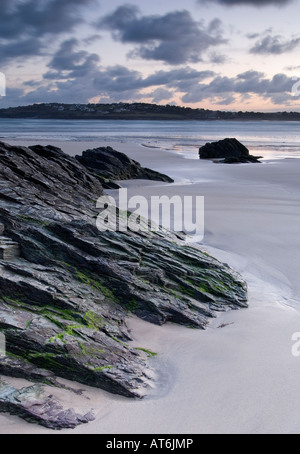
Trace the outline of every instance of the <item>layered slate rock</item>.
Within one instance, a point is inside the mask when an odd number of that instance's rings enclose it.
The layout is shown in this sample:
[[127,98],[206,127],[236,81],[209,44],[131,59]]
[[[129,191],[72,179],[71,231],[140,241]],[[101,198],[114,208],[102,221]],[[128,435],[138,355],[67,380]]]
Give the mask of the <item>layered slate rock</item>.
[[73,409],[65,409],[53,395],[46,393],[43,385],[35,385],[17,389],[9,385],[4,381],[0,379],[0,411],[19,416],[30,422],[34,422],[51,429],[57,430],[66,429],[72,429],[81,424],[85,424],[95,419],[91,412],[84,415],[77,414]]
[[100,177],[105,188],[113,188],[116,186],[112,186],[112,181],[115,180],[143,179],[147,180],[160,181],[170,183],[174,181],[169,177],[165,175],[147,168],[143,168],[139,163],[131,159],[125,154],[117,151],[110,147],[100,147],[98,148],[84,151],[81,156],[76,156],[76,159],[93,173]]
[[259,162],[260,157],[252,156],[247,148],[235,138],[227,138],[220,141],[209,143],[199,149],[200,159],[224,159],[223,163],[231,164],[238,163],[246,163],[250,162],[254,163]]
[[195,247],[182,245],[174,233],[163,231],[144,233],[99,232],[96,227],[96,199],[103,194],[103,188],[98,178],[75,159],[66,155],[59,149],[49,146],[15,147],[0,142],[0,222],[6,229],[1,233],[20,246],[20,256],[9,260],[0,259],[0,331],[5,335],[8,358],[0,359],[0,374],[23,377],[34,381],[52,383],[56,376],[93,386],[128,397],[143,397],[155,376],[143,351],[133,348],[126,322],[127,314],[132,313],[147,321],[160,325],[172,322],[195,328],[204,329],[217,312],[247,307],[247,287],[241,277],[229,268]]

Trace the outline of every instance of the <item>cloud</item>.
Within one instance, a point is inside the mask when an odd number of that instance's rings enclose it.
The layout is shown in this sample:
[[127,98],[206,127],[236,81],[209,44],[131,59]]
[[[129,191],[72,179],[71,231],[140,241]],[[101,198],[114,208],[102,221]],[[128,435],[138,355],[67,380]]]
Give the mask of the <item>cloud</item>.
[[0,0],[1,15],[0,16],[0,37],[7,39],[10,38],[17,38],[25,34],[33,35],[39,37],[46,34],[64,33],[70,30],[77,24],[83,21],[80,11],[80,7],[85,7],[95,2],[95,0],[27,0],[22,1],[16,0]]
[[69,79],[86,76],[95,71],[97,71],[100,58],[97,54],[92,54],[86,51],[81,50],[77,51],[76,49],[79,45],[79,40],[73,38],[63,42],[60,47],[51,60],[48,65],[50,71],[44,75],[44,78],[49,79]]
[[18,41],[9,42],[4,45],[0,46],[0,61],[2,66],[9,61],[21,57],[25,59],[29,56],[38,56],[42,54],[42,47],[40,41],[35,38],[26,38],[26,39]]
[[[141,90],[155,88],[159,89],[181,91],[185,92],[192,85],[213,77],[216,73],[209,71],[197,71],[189,67],[166,71],[158,71],[145,78],[138,71],[130,70],[122,66],[114,66],[103,69],[99,71],[94,80],[94,85],[98,90],[100,94],[111,96],[117,93],[127,99],[131,97],[133,99]],[[156,91],[154,96],[157,100],[157,94],[163,91]],[[165,90],[164,95],[167,94]]]
[[169,87],[175,88],[183,91],[188,88],[190,84],[198,83],[206,79],[212,78],[216,74],[212,71],[198,71],[189,67],[184,67],[186,68],[175,69],[168,71],[158,71],[144,79],[144,87],[153,86],[158,86],[165,85]]
[[269,79],[263,73],[255,71],[249,71],[239,74],[235,77],[217,76],[210,83],[204,84],[196,84],[190,87],[188,92],[182,97],[182,101],[186,103],[196,103],[205,100],[214,100],[221,104],[227,100],[238,95],[249,98],[254,95],[258,95],[265,100],[270,100],[275,104],[281,104],[285,99],[285,102],[291,101],[295,101],[295,97],[292,96],[291,92],[293,83],[290,77],[283,74],[277,74],[273,77]]
[[295,0],[197,0],[197,3],[202,4],[206,4],[213,1],[213,2],[218,3],[225,6],[253,6],[258,7],[271,6],[275,6],[279,7],[284,6],[293,2]]
[[171,100],[174,96],[174,92],[167,90],[163,88],[159,88],[146,95],[147,97],[151,98],[151,100],[152,102],[157,104]]
[[82,8],[86,8],[93,4],[97,5],[99,0],[9,0],[0,0],[0,7],[1,11],[0,20],[0,53],[1,65],[5,64],[9,61],[19,57],[25,59],[31,56],[38,56],[45,52],[49,46],[49,35],[54,39],[73,30],[74,27],[84,23],[82,12]]
[[[144,78],[139,71],[129,69],[121,65],[102,67],[95,62],[90,66],[89,71],[82,71],[78,69],[82,64],[78,54],[85,60],[90,61],[89,54],[82,55],[76,48],[76,43],[66,43],[61,47],[66,50],[69,46],[71,56],[64,67],[58,59],[53,58],[52,67],[63,68],[62,76],[67,77],[59,80],[45,78],[38,87],[31,83],[26,88],[26,93],[22,91],[8,92],[7,98],[1,99],[1,105],[26,104],[45,102],[55,102],[74,103],[74,93],[76,93],[76,103],[86,103],[91,99],[100,99],[100,102],[134,102],[141,99],[156,103],[167,102],[174,102],[174,96],[186,104],[198,104],[205,101],[222,106],[230,106],[236,99],[246,101],[259,97],[267,102],[271,101],[275,104],[293,105],[298,99],[292,96],[291,90],[294,83],[291,78],[283,74],[276,74],[271,79],[261,72],[250,70],[239,74],[234,77],[228,77],[209,71],[198,71],[189,67],[164,71],[157,71]],[[76,72],[76,78],[67,78],[68,73],[74,76]],[[68,68],[67,73],[63,71]]]
[[220,20],[216,19],[206,26],[194,20],[189,12],[185,10],[171,12],[164,15],[156,15],[142,16],[139,10],[136,6],[127,4],[119,7],[113,13],[106,16],[99,21],[97,25],[101,29],[107,29],[111,31],[115,40],[125,43],[130,43],[139,45],[128,55],[132,57],[139,57],[148,60],[156,60],[165,62],[174,65],[184,64],[190,62],[194,63],[202,60],[202,55],[209,49],[227,42],[223,37],[222,24]]
[[264,73],[252,70],[241,73],[234,77],[227,77],[210,70],[200,71],[188,66],[156,71],[147,76],[143,76],[139,71],[119,65],[105,67],[101,66],[100,57],[96,54],[81,49],[79,40],[73,38],[64,40],[48,64],[48,70],[42,80],[36,83],[32,80],[25,84],[23,90],[9,89],[6,98],[1,99],[1,107],[12,105],[20,105],[45,102],[86,103],[91,99],[100,99],[100,102],[134,102],[142,99],[157,103],[181,99],[183,103],[195,104],[204,101],[226,106],[230,106],[237,97],[247,100],[258,96],[263,99],[277,103],[287,102],[294,103],[298,100],[291,94],[293,83],[292,79],[284,74],[277,74],[269,79]]
[[129,69],[120,65],[105,67],[100,66],[100,58],[96,55],[79,49],[79,41],[74,38],[64,41],[48,65],[49,71],[44,74],[44,78],[39,82],[31,81],[27,84],[24,83],[24,89],[16,93],[14,98],[12,92],[5,99],[1,99],[1,105],[14,105],[46,102],[87,103],[90,99],[99,97],[107,102],[134,101],[145,97],[156,103],[172,99],[175,92],[185,93],[200,82],[211,79],[217,75],[212,71],[198,71],[188,66],[183,68],[157,71],[146,77],[138,71]]
[[269,34],[257,41],[250,51],[253,54],[269,54],[278,55],[286,53],[292,51],[299,46],[300,42],[300,38],[294,38],[289,40],[285,40],[282,36],[278,35],[277,36],[273,36]]
[[220,54],[215,52],[212,52],[209,56],[209,61],[214,64],[223,64],[227,62],[228,61],[228,57],[225,55]]

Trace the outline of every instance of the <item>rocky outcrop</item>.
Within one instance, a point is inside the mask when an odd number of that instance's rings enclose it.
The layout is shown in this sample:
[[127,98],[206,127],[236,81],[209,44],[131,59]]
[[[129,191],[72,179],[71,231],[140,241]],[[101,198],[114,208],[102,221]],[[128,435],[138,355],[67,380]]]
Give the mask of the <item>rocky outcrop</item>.
[[95,149],[84,151],[81,156],[76,156],[76,159],[93,173],[100,177],[104,187],[108,189],[114,189],[117,187],[112,184],[112,180],[118,180],[141,179],[159,181],[170,183],[174,182],[171,178],[158,172],[143,167],[137,162],[131,159],[126,155],[115,150],[110,147],[100,147]]
[[72,409],[65,409],[53,395],[46,394],[44,387],[40,385],[27,386],[19,390],[9,385],[4,381],[0,379],[0,412],[4,412],[19,416],[30,422],[34,422],[51,429],[57,430],[66,429],[72,429],[81,424],[85,424],[95,419],[91,412],[84,415],[79,415]]
[[199,149],[200,159],[224,159],[223,163],[231,164],[238,163],[247,163],[249,162],[254,163],[259,162],[260,157],[251,156],[249,150],[235,138],[228,138],[217,142],[209,143]]
[[34,381],[51,383],[55,376],[73,380],[128,397],[144,397],[154,375],[144,352],[133,347],[125,319],[130,312],[149,322],[161,325],[169,321],[203,330],[216,312],[247,307],[247,290],[245,282],[234,271],[196,248],[183,245],[173,233],[163,231],[144,233],[99,232],[96,227],[96,199],[103,194],[103,188],[98,178],[75,159],[66,155],[59,149],[50,146],[14,147],[0,142],[0,222],[3,235],[19,246],[19,254],[0,260],[0,330],[6,339],[7,358],[0,358],[0,374],[23,377]]

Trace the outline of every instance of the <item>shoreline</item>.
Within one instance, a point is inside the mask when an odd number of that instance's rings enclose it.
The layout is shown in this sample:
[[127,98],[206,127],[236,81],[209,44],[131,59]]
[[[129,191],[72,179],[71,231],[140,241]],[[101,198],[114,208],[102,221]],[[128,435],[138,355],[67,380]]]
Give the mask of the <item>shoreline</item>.
[[222,122],[219,128],[214,122],[201,122],[187,121],[182,127],[176,122],[165,123],[161,121],[152,121],[150,125],[142,121],[134,121],[80,122],[81,126],[70,120],[28,120],[24,119],[5,122],[0,121],[2,133],[1,140],[19,143],[35,143],[40,142],[46,144],[60,141],[62,148],[68,144],[76,142],[80,143],[82,147],[81,151],[92,146],[96,143],[107,144],[116,143],[120,145],[132,144],[133,147],[142,146],[160,149],[165,152],[173,152],[184,157],[197,160],[199,148],[209,142],[221,140],[225,137],[235,137],[247,147],[252,155],[264,156],[264,160],[300,157],[299,146],[299,132],[294,123],[289,123],[289,127],[283,122],[279,122],[275,129],[270,122],[252,122],[246,127],[244,123]]
[[[163,375],[158,383],[163,383],[162,392],[155,392],[143,401],[132,401],[89,388],[88,393],[98,407],[96,421],[66,433],[200,433],[299,433],[297,401],[300,397],[298,382],[300,361],[291,355],[292,333],[300,331],[300,285],[298,281],[298,267],[300,259],[299,214],[300,191],[298,184],[300,160],[270,160],[265,165],[251,164],[234,166],[214,165],[210,162],[185,159],[175,152],[110,141],[106,143],[100,140],[85,147],[83,142],[52,142],[73,156],[92,146],[110,146],[125,153],[145,166],[169,175],[175,179],[175,184],[148,184],[139,180],[124,184],[131,196],[137,193],[146,197],[153,195],[204,195],[206,199],[206,235],[200,247],[242,274],[249,285],[249,309],[221,314],[204,333],[168,324],[161,328],[135,319],[130,319],[136,344],[160,353],[156,363],[166,372],[169,368],[172,376]],[[55,433],[6,415],[0,415],[1,433]],[[23,145],[26,141],[9,141]],[[222,329],[218,328],[221,324],[227,325]]]

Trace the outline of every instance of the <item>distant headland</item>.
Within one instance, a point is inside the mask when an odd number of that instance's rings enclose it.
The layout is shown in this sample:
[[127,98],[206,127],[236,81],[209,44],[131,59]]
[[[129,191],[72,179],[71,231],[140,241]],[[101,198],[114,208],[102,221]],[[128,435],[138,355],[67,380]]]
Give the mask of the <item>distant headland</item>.
[[38,104],[0,109],[0,118],[53,119],[66,119],[73,120],[77,119],[82,120],[86,119],[105,120],[185,120],[212,121],[223,120],[238,121],[300,121],[300,112],[275,112],[271,113],[263,112],[243,112],[217,111],[171,105],[161,105],[142,103],[84,104],[43,103]]

